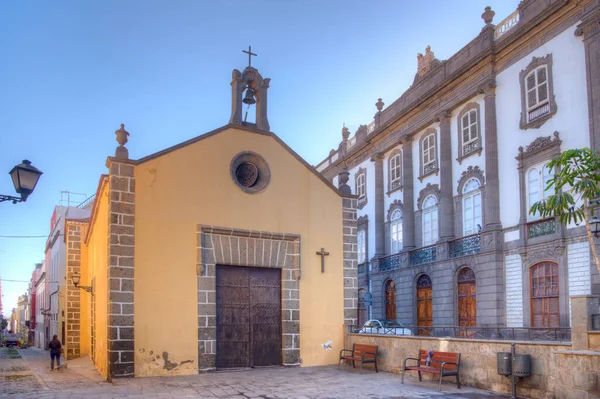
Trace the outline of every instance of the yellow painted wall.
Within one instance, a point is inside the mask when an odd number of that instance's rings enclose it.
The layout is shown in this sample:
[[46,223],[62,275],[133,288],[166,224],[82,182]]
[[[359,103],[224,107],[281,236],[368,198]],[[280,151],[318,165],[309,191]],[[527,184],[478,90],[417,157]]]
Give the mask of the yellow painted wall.
[[[88,356],[90,353],[91,335],[90,330],[91,324],[91,295],[88,293],[80,289],[80,356]],[[80,281],[80,285],[85,286],[90,286],[90,273],[88,269],[88,247],[82,242],[81,246],[80,263],[80,273],[81,277]],[[88,230],[89,226],[82,226],[81,235],[83,240]]]
[[[271,137],[236,129],[231,129],[136,166],[135,267],[135,375],[193,374],[197,372],[198,343],[197,326],[196,227],[200,224],[275,232],[300,234],[302,278],[300,283],[301,355],[304,365],[319,365],[336,363],[339,350],[343,345],[343,291],[342,198]],[[271,182],[264,192],[252,195],[242,192],[230,178],[230,163],[233,157],[243,151],[254,151],[266,159],[271,171]],[[151,350],[156,355],[167,351],[172,362],[194,361],[170,372],[163,369],[160,361],[151,362],[148,355]],[[322,247],[331,253],[326,260],[326,273],[320,272],[320,257],[314,253]],[[333,340],[333,351],[325,351],[319,344]]]
[[[85,285],[91,285],[91,281],[95,278],[94,282],[95,316],[94,328],[95,336],[95,352],[93,358],[95,365],[102,375],[107,379],[107,358],[108,354],[107,335],[107,283],[107,272],[108,260],[107,256],[108,244],[108,188],[105,184],[97,197],[98,205],[97,212],[92,225],[88,226],[92,230],[87,245],[83,244],[82,258],[85,254],[85,262],[82,260],[82,282],[85,278]],[[91,334],[88,321],[87,327],[83,327],[84,311],[91,322],[91,295],[86,295],[89,299],[87,311],[82,308],[82,329],[81,333],[82,346],[86,335],[86,343],[89,347],[89,352],[91,355]],[[83,274],[85,268],[86,274]]]

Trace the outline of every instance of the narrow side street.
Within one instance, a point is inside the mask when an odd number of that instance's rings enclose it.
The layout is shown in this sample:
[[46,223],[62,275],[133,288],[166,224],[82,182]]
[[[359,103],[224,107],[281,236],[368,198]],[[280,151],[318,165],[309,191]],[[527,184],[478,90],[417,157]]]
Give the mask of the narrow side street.
[[437,392],[437,384],[430,382],[419,383],[416,379],[408,378],[405,385],[400,384],[400,376],[385,372],[375,373],[368,369],[362,373],[345,365],[339,369],[335,366],[303,368],[273,368],[234,372],[224,372],[187,376],[120,379],[111,384],[104,381],[87,357],[70,361],[65,369],[51,371],[48,352],[34,348],[22,350],[0,348],[0,398],[199,398],[387,398],[406,399],[411,398],[480,399],[500,399],[505,397],[466,387],[458,390],[452,382],[444,383],[442,392]]

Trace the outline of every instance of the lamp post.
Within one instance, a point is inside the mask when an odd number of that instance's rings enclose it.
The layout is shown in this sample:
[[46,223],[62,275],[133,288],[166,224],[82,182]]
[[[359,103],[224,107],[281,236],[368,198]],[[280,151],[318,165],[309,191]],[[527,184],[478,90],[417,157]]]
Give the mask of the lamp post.
[[75,273],[71,275],[71,280],[74,286],[78,288],[82,289],[87,292],[93,295],[93,291],[92,286],[81,286],[79,285],[80,279],[81,276],[77,273]]
[[16,191],[21,197],[16,197],[0,194],[0,202],[11,201],[14,205],[18,202],[25,202],[27,198],[33,191],[39,179],[43,172],[31,165],[31,162],[27,160],[23,160],[23,162],[12,169],[9,173],[10,174]]

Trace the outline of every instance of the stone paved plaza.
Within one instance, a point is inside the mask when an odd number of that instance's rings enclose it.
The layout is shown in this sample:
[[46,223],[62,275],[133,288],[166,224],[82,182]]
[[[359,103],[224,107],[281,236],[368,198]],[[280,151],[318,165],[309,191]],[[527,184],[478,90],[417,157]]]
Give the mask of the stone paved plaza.
[[504,398],[488,392],[465,387],[459,390],[450,382],[443,384],[443,392],[438,393],[436,384],[429,382],[420,383],[415,379],[409,377],[403,386],[398,375],[384,372],[376,373],[366,369],[363,374],[347,366],[338,367],[274,368],[234,372],[221,372],[189,376],[120,379],[111,384],[104,381],[87,358],[69,361],[66,369],[50,371],[48,352],[33,348],[18,350],[0,348],[0,398],[144,398],[339,398],[404,398],[491,399]]

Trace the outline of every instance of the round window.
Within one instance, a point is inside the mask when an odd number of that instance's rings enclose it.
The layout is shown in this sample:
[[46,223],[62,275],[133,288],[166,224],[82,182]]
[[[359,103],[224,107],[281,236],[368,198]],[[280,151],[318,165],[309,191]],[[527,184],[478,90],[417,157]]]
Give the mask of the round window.
[[242,152],[234,157],[231,162],[230,170],[233,181],[245,192],[252,194],[258,193],[264,190],[270,182],[270,170],[268,165],[264,159],[259,155],[253,152]]

